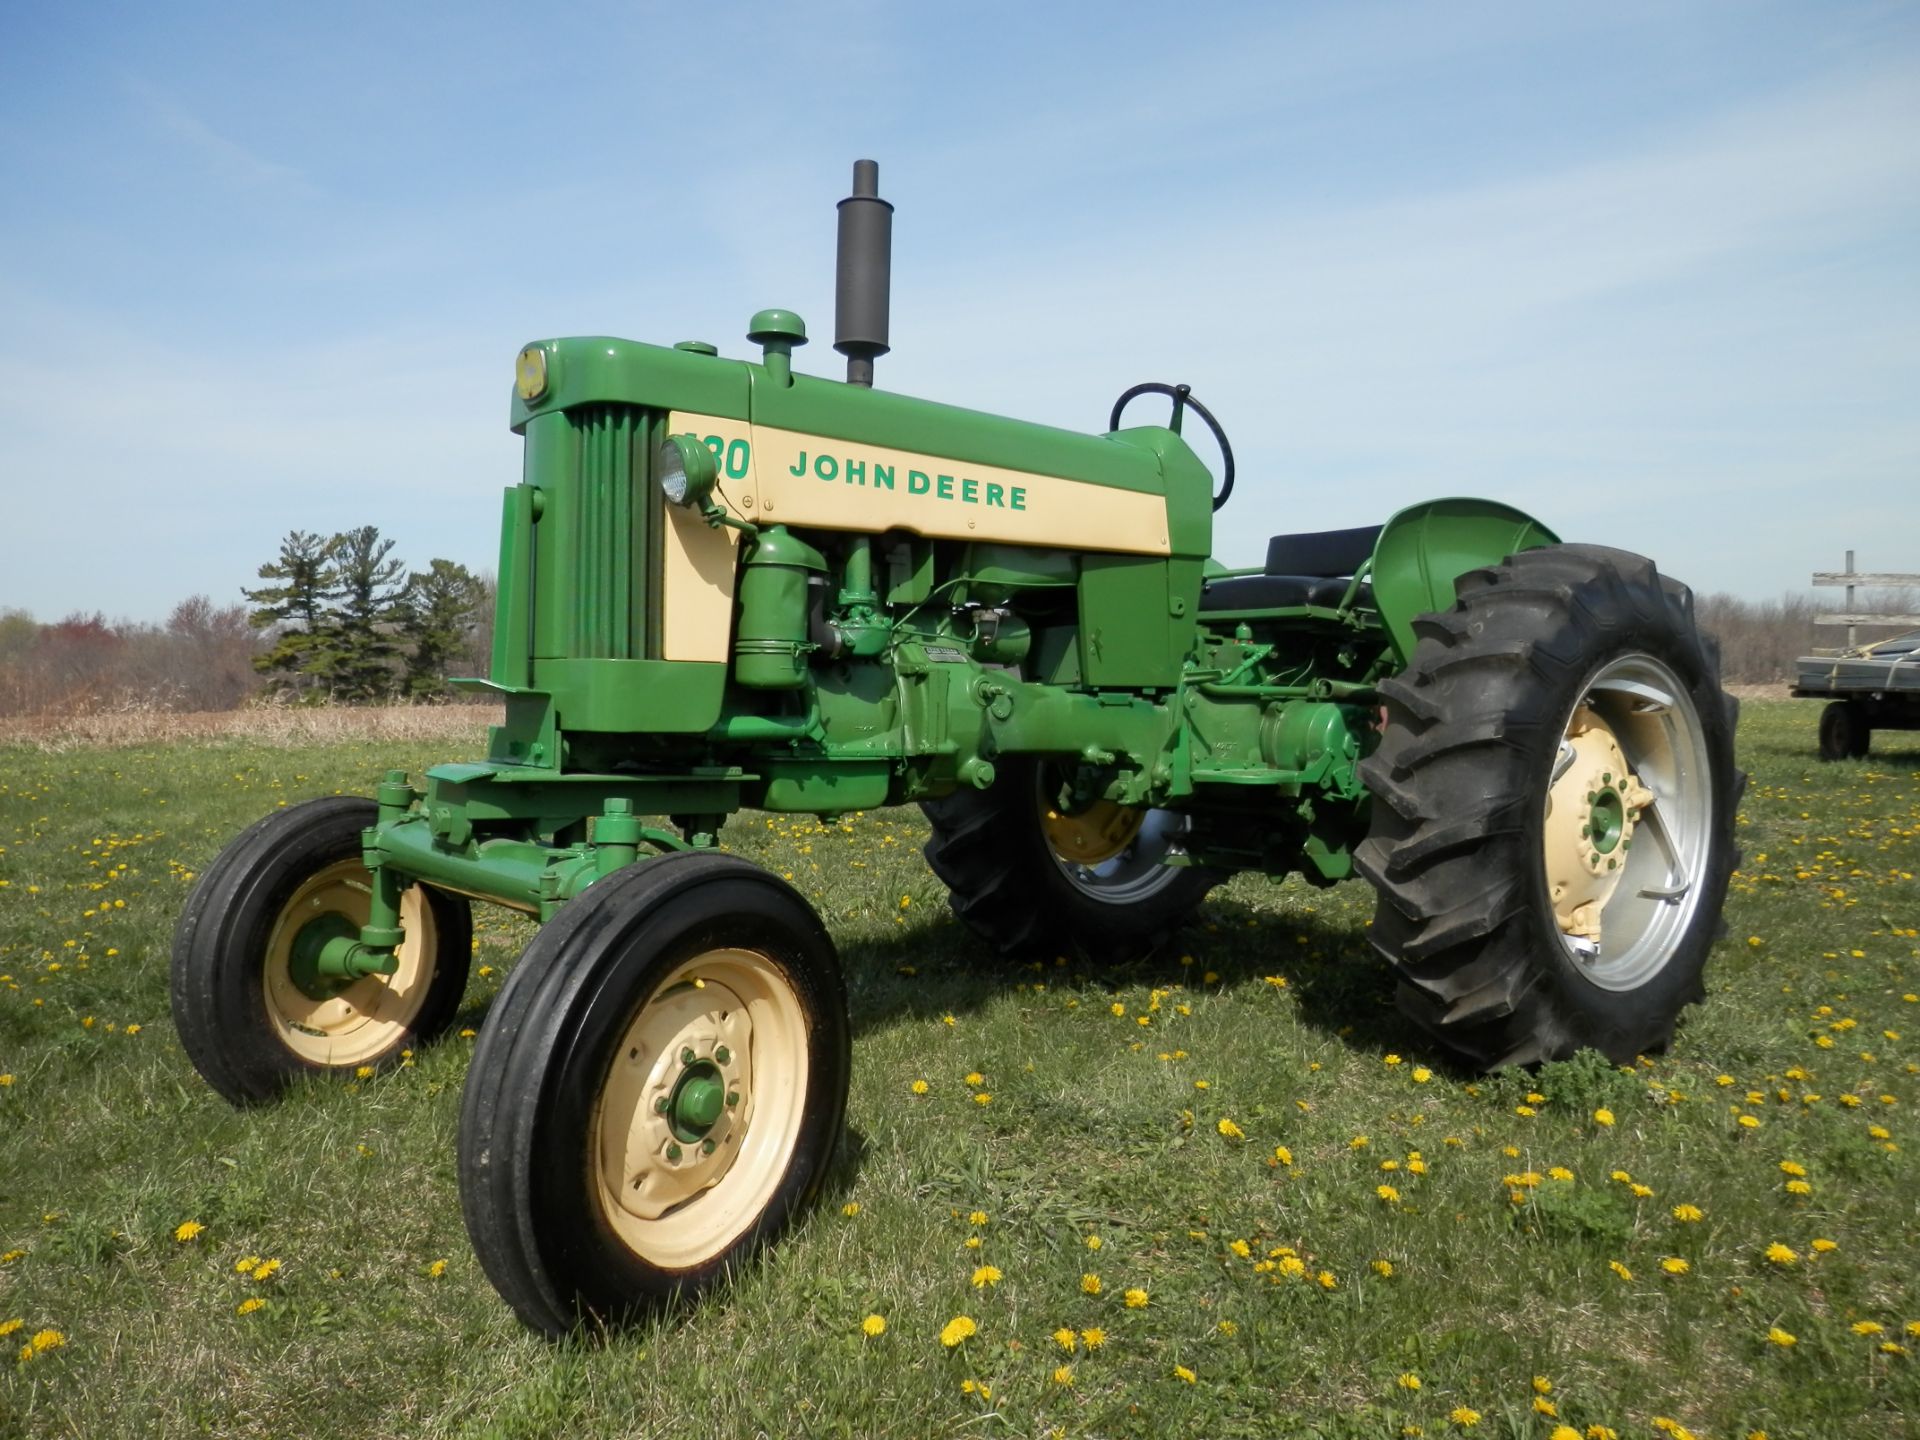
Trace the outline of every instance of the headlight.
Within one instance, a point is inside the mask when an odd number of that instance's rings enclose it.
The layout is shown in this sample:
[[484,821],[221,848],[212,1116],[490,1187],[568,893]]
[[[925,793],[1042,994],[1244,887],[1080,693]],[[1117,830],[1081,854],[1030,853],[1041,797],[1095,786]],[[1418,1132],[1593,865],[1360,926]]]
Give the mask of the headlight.
[[658,452],[656,467],[661,491],[668,502],[680,506],[696,505],[705,501],[717,483],[718,471],[715,458],[706,445],[692,435],[669,436]]
[[541,397],[548,388],[547,354],[541,346],[528,346],[519,353],[516,360],[516,391],[523,402],[531,403]]

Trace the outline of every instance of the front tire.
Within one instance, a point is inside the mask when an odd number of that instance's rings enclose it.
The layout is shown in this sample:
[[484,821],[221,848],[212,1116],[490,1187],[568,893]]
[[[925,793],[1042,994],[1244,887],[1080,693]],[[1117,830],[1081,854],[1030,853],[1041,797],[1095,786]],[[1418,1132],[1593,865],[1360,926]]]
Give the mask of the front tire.
[[362,832],[379,818],[375,802],[357,797],[328,797],[277,811],[246,831],[213,861],[191,891],[176,927],[171,965],[171,999],[175,1025],[190,1059],[212,1087],[237,1106],[270,1100],[301,1076],[387,1067],[443,1031],[453,1018],[465,987],[471,952],[471,918],[467,901],[416,883],[403,891],[400,909],[403,934],[396,972],[335,984],[300,978],[293,962],[299,930],[317,920],[355,929],[367,920],[370,877],[362,862]]
[[996,783],[984,791],[964,790],[921,806],[933,831],[923,851],[931,869],[947,886],[954,915],[998,953],[1017,959],[1079,953],[1095,960],[1126,960],[1151,952],[1194,911],[1221,876],[1203,868],[1162,863],[1183,836],[1184,818],[1167,810],[1129,811],[1103,802],[1073,814],[1062,814],[1055,803],[1058,775],[1052,763],[1030,757],[1008,757],[998,762]]
[[1819,723],[1819,752],[1821,760],[1830,761],[1863,759],[1869,752],[1871,740],[1871,727],[1865,707],[1855,701],[1831,701],[1822,711]]
[[1417,644],[1405,672],[1382,685],[1387,721],[1380,748],[1361,767],[1374,801],[1370,834],[1355,859],[1378,893],[1372,941],[1400,973],[1399,1005],[1414,1022],[1472,1066],[1486,1069],[1562,1058],[1589,1047],[1622,1064],[1669,1044],[1681,1008],[1704,997],[1700,974],[1717,933],[1730,875],[1737,862],[1733,820],[1745,778],[1734,766],[1735,702],[1720,690],[1717,653],[1694,626],[1691,593],[1641,557],[1601,547],[1559,546],[1527,551],[1459,578],[1455,608],[1414,621]]
[[834,946],[814,911],[790,886],[745,861],[708,852],[685,852],[648,860],[598,881],[537,933],[502,991],[478,1042],[463,1100],[458,1144],[461,1203],[470,1239],[489,1279],[526,1325],[557,1338],[585,1326],[616,1326],[647,1310],[699,1295],[783,1231],[819,1189],[841,1132],[850,1076],[850,1036],[845,991]]

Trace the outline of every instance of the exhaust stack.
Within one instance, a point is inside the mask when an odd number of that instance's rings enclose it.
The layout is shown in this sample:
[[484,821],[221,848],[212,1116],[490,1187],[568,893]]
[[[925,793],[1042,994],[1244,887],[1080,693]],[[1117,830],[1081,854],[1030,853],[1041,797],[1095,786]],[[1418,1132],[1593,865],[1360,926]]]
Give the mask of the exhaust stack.
[[871,388],[874,359],[889,351],[889,325],[892,204],[877,195],[877,161],[857,160],[854,164],[852,194],[838,202],[838,228],[835,349],[847,357],[847,383]]

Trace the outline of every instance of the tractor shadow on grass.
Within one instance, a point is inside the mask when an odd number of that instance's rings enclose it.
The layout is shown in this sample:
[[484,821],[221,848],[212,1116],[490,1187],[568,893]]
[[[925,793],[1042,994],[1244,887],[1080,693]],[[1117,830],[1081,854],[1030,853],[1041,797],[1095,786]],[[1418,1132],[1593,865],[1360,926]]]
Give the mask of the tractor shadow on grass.
[[1082,958],[1023,960],[999,956],[949,917],[903,929],[892,937],[848,941],[841,950],[855,1036],[904,1021],[936,1022],[976,1011],[995,998],[1038,983],[1089,1006],[1123,991],[1149,988],[1230,995],[1283,978],[1297,1022],[1366,1055],[1402,1052],[1443,1065],[1436,1048],[1394,1008],[1394,976],[1386,963],[1353,926],[1306,915],[1259,910],[1236,898],[1215,895],[1159,949],[1140,959],[1104,965]]

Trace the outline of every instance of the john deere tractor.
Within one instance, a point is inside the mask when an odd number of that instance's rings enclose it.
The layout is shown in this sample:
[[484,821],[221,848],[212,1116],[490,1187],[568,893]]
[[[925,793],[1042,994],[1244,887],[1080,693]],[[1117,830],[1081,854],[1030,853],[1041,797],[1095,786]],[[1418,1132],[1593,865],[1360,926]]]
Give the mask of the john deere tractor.
[[[752,317],[753,360],[601,337],[537,341],[517,354],[511,424],[524,438],[524,479],[504,493],[495,649],[486,688],[505,706],[483,758],[387,775],[373,799],[325,798],[274,813],[234,841],[203,874],[180,917],[173,959],[173,1011],[186,1048],[209,1084],[237,1105],[268,1100],[297,1077],[387,1065],[449,1024],[467,976],[472,900],[501,904],[543,922],[487,1015],[459,1119],[459,1181],[467,1228],[488,1276],[528,1325],[557,1334],[700,1292],[787,1225],[818,1187],[840,1132],[849,1081],[848,1006],[832,937],[800,893],[716,843],[739,809],[823,815],[918,803],[932,826],[926,854],[958,917],[991,949],[1018,956],[1126,955],[1156,944],[1233,872],[1370,882],[1378,897],[1371,939],[1398,973],[1400,1004],[1434,1044],[1470,1067],[1522,1065],[1592,1048],[1620,1062],[1665,1045],[1700,982],[1735,859],[1733,711],[1686,588],[1635,553],[1561,541],[1540,520],[1485,499],[1435,499],[1365,528],[1274,536],[1259,569],[1228,570],[1211,559],[1215,516],[1233,491],[1232,453],[1213,416],[1183,385],[1135,385],[1096,435],[1019,422],[872,389],[873,362],[887,351],[891,210],[866,160],[841,204],[836,348],[848,359],[844,384],[794,371],[807,328],[786,309]],[[1218,482],[1182,435],[1196,419],[1218,442]],[[1168,424],[1123,423],[1143,393],[1169,403]]]

